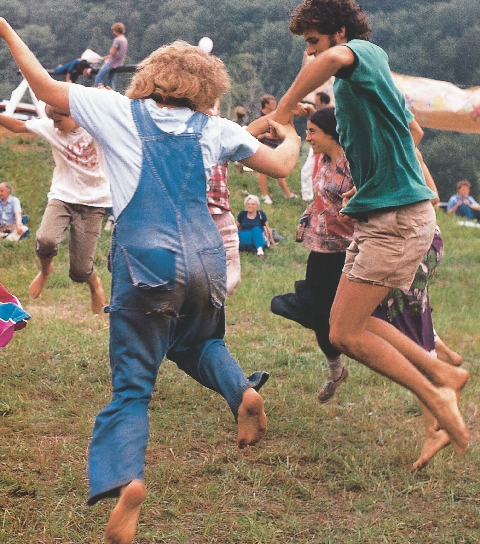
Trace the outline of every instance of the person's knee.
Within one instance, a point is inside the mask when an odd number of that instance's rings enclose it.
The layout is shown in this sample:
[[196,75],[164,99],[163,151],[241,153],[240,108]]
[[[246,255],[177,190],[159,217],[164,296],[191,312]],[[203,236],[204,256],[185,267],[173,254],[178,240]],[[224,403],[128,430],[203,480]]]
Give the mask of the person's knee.
[[94,271],[93,267],[82,266],[80,263],[77,265],[71,265],[69,272],[69,277],[73,282],[78,283],[86,283],[91,277]]
[[344,353],[348,352],[350,344],[348,335],[338,327],[331,323],[330,327],[329,340],[332,346],[336,349]]
[[36,250],[36,254],[39,259],[45,259],[52,258],[56,256],[58,252],[58,246],[55,241],[55,240],[49,237],[40,236],[39,237],[37,233]]

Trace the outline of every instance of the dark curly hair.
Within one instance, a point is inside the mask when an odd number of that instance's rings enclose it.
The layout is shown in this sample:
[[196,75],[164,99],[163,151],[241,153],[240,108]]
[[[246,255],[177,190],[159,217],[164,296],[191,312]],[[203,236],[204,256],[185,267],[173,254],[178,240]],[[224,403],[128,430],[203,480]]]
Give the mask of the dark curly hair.
[[347,40],[357,39],[370,40],[371,34],[371,28],[368,22],[366,14],[362,10],[361,6],[357,4],[352,0],[305,0],[294,11],[290,17],[289,29],[293,34],[300,35],[309,30],[314,29],[322,34],[329,35],[333,35],[343,27],[345,27]]

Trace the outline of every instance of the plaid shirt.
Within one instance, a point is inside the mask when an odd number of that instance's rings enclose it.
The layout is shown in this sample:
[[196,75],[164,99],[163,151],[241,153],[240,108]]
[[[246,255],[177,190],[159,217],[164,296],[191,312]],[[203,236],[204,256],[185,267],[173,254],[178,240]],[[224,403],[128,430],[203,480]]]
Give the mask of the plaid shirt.
[[303,246],[311,251],[326,253],[342,252],[346,250],[352,239],[354,223],[350,218],[340,215],[339,211],[342,206],[342,193],[346,192],[353,187],[352,179],[348,162],[344,154],[340,157],[334,166],[324,155],[319,154],[314,180],[314,186],[317,197],[306,209],[301,219],[306,226],[303,238]]
[[218,215],[232,210],[231,209],[227,178],[228,176],[227,169],[228,161],[223,164],[214,166],[212,175],[207,184],[207,201],[209,210],[211,215]]

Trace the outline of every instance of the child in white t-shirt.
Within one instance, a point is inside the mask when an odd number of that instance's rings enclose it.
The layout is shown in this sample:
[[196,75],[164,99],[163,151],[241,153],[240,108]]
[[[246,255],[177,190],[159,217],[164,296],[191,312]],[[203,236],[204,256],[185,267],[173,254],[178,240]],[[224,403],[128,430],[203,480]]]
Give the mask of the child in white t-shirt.
[[77,124],[69,115],[56,110],[50,106],[46,106],[47,118],[29,120],[25,122],[5,115],[0,115],[0,125],[18,133],[32,132],[44,138],[50,143],[55,163],[51,186],[48,195],[48,203],[37,236],[36,252],[40,262],[40,271],[30,285],[29,290],[33,298],[37,298],[41,293],[53,269],[52,262],[58,251],[58,247],[65,237],[68,227],[70,227],[69,249],[70,253],[70,267],[69,276],[73,281],[88,284],[91,294],[91,306],[93,313],[99,313],[105,305],[105,297],[100,277],[94,267],[94,256],[101,230],[102,220],[107,210],[111,205],[111,198],[105,163],[101,148],[88,132]]

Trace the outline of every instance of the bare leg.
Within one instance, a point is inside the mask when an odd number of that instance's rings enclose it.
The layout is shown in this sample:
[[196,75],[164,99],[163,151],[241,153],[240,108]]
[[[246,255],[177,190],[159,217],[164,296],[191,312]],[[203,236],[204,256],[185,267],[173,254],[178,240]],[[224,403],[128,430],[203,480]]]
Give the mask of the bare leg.
[[244,393],[239,408],[237,417],[238,429],[238,439],[237,443],[239,448],[242,449],[250,445],[257,443],[260,439],[264,437],[267,431],[267,419],[264,410],[264,402],[259,393],[252,388],[248,388]]
[[290,196],[292,193],[290,190],[288,186],[285,178],[278,178],[277,180],[278,184],[282,190],[285,196],[290,197]]
[[40,271],[31,283],[29,287],[29,292],[31,296],[35,299],[40,295],[46,283],[49,276],[53,270],[53,257],[46,258],[40,259]]
[[420,402],[425,428],[425,439],[419,459],[412,465],[412,471],[417,470],[426,466],[436,453],[445,447],[450,443],[450,439],[446,431],[442,429],[438,429],[438,422],[431,412]]
[[105,544],[130,544],[134,539],[141,505],[146,496],[146,490],[143,480],[136,479],[131,481],[128,485],[122,487],[120,491],[120,497],[110,516],[105,532]]
[[402,334],[400,334],[396,328],[382,320],[375,318],[370,318],[367,322],[366,329],[387,341],[416,367],[434,384],[441,387],[445,386],[454,390],[459,397],[461,392],[468,380],[469,376],[469,372],[464,369],[458,368],[434,356],[409,338]]
[[101,312],[106,303],[106,300],[101,280],[96,270],[95,269],[91,276],[87,282],[90,289],[91,295],[91,308],[93,313],[97,314]]
[[261,193],[262,197],[268,196],[267,183],[267,178],[266,174],[258,173],[258,180]]
[[[330,338],[333,345],[348,356],[361,362],[370,368],[405,387],[415,394],[424,403],[437,419],[440,425],[448,434],[456,453],[464,453],[468,446],[469,435],[468,430],[458,409],[457,396],[468,379],[468,374],[459,374],[460,369],[440,362],[388,324],[370,317],[372,312],[388,292],[388,288],[364,283],[351,282],[343,274],[331,312],[331,323]],[[415,367],[411,357],[415,354]],[[381,323],[388,328],[379,326],[377,322]],[[399,346],[405,351],[400,353]],[[383,338],[383,332],[388,339]],[[376,326],[373,330],[372,324]],[[405,356],[408,352],[409,358]]]
[[460,366],[463,362],[463,357],[459,354],[450,349],[436,334],[435,341],[435,349],[437,353],[438,358],[443,361],[449,364],[456,366]]
[[[419,459],[412,465],[412,471],[420,469],[427,465],[434,455],[450,443],[450,439],[447,434],[443,429],[439,429],[437,420],[424,404],[420,403],[425,427],[425,439]],[[439,359],[451,365],[458,366],[462,364],[463,358],[457,353],[453,351],[435,334],[435,348]]]

